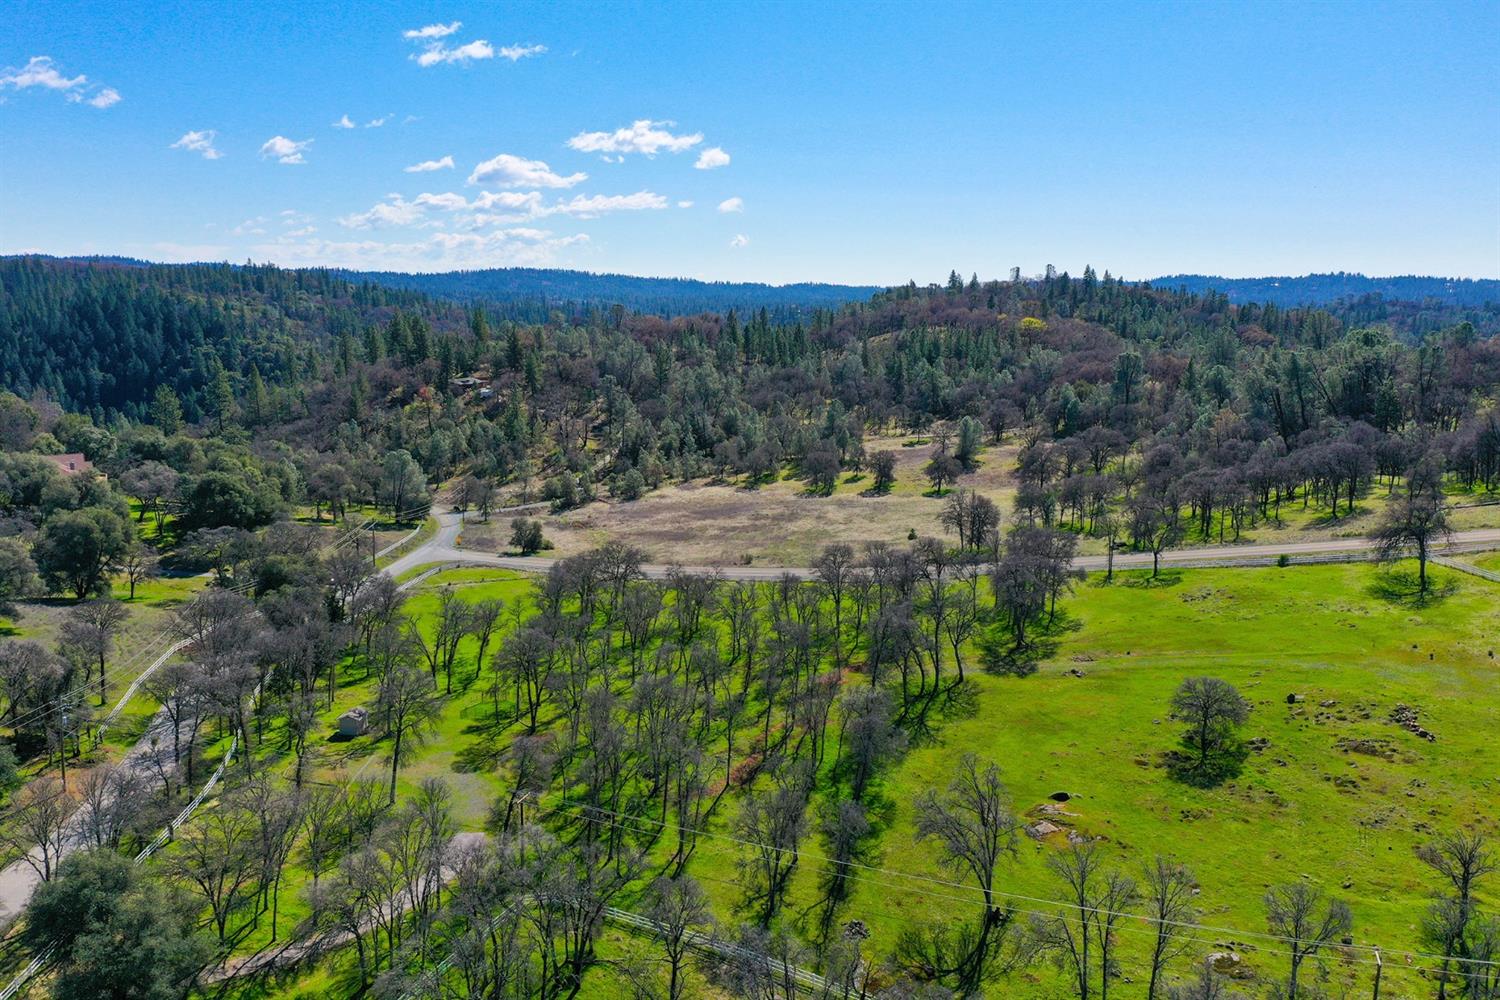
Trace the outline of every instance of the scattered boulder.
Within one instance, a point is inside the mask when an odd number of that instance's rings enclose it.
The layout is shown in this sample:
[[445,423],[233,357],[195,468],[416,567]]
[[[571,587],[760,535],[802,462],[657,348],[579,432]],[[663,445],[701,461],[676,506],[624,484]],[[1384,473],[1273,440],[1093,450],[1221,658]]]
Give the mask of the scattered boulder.
[[1298,693],[1291,693],[1286,696],[1286,704],[1296,704],[1305,701],[1305,696]]
[[1207,962],[1216,973],[1233,979],[1246,979],[1253,978],[1254,974],[1244,962],[1243,957],[1236,951],[1210,953],[1206,958]]
[[1269,738],[1263,736],[1259,736],[1250,739],[1246,743],[1246,747],[1252,752],[1261,753],[1267,750],[1271,744]]
[[1336,744],[1337,749],[1347,753],[1353,753],[1379,757],[1389,761],[1395,761],[1397,757],[1396,749],[1387,740],[1351,737],[1340,739]]
[[1046,820],[1040,820],[1035,823],[1026,826],[1025,831],[1027,835],[1037,840],[1041,840],[1047,837],[1061,832],[1061,828]]
[[1048,796],[1053,802],[1068,802],[1074,795],[1066,791],[1055,791]]
[[1392,722],[1411,733],[1430,742],[1436,742],[1436,735],[1422,727],[1419,722],[1419,713],[1417,709],[1403,703],[1395,706],[1389,717]]

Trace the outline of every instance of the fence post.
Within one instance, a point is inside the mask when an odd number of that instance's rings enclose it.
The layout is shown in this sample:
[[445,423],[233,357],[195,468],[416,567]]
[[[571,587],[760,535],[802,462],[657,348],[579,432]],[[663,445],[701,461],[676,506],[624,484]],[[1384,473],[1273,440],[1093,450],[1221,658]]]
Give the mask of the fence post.
[[1376,948],[1374,953],[1376,970],[1374,981],[1373,996],[1373,1000],[1379,1000],[1380,994],[1381,979],[1383,970],[1383,962],[1380,950]]

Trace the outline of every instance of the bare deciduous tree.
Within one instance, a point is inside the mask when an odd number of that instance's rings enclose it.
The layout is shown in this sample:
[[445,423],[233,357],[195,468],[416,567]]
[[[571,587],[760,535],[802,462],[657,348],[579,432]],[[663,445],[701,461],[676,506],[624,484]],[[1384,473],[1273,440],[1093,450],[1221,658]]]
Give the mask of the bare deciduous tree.
[[983,910],[976,928],[950,971],[956,978],[960,992],[976,993],[993,959],[1000,934],[1010,917],[996,903],[995,887],[996,871],[1000,858],[1014,850],[1017,823],[997,767],[992,763],[982,767],[974,754],[964,754],[959,763],[959,773],[942,798],[930,791],[917,799],[917,839],[937,841],[942,862],[950,868],[969,873],[983,894]]
[[1150,960],[1150,976],[1147,989],[1147,1000],[1155,1000],[1161,987],[1163,971],[1171,959],[1182,953],[1190,943],[1183,935],[1196,916],[1192,903],[1195,880],[1191,872],[1184,866],[1159,855],[1144,867],[1144,898],[1147,905],[1146,916],[1153,921],[1154,932]]
[[1306,960],[1352,929],[1352,916],[1346,904],[1339,899],[1326,899],[1320,890],[1304,881],[1275,887],[1268,891],[1264,900],[1269,930],[1285,942],[1290,963],[1287,984],[1286,1000],[1294,1000],[1298,997],[1300,972]]
[[78,804],[76,797],[57,778],[43,777],[30,782],[17,793],[8,811],[7,822],[0,824],[0,837],[7,847],[19,853],[23,859],[44,881],[50,880],[65,850],[69,822]]

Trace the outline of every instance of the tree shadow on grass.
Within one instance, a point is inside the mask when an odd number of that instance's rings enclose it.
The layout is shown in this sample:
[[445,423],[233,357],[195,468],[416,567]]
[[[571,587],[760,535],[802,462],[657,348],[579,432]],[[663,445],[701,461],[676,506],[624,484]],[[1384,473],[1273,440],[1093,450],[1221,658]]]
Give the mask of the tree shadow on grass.
[[455,753],[453,761],[453,771],[460,773],[485,773],[494,771],[499,765],[510,744],[500,738],[503,731],[491,728],[482,733],[480,738],[463,747]]
[[1198,788],[1213,788],[1239,776],[1249,755],[1249,748],[1242,742],[1237,741],[1233,744],[1225,747],[1201,762],[1196,755],[1175,750],[1166,752],[1163,756],[1164,765],[1173,779],[1188,786]]
[[1147,574],[1123,577],[1119,585],[1126,587],[1138,589],[1162,589],[1174,587],[1180,584],[1184,578],[1181,570],[1167,569],[1162,571],[1154,577]]
[[1418,609],[1436,604],[1457,591],[1459,585],[1452,579],[1436,580],[1429,569],[1427,590],[1423,592],[1416,572],[1402,568],[1386,570],[1375,574],[1366,590],[1370,596],[1400,607]]
[[1081,630],[1083,621],[1065,610],[1059,610],[1055,615],[1043,618],[1030,627],[1025,644],[1016,645],[1007,629],[996,628],[981,636],[977,642],[982,667],[989,673],[1016,676],[1028,676],[1037,672],[1041,665],[1054,657],[1067,634]]

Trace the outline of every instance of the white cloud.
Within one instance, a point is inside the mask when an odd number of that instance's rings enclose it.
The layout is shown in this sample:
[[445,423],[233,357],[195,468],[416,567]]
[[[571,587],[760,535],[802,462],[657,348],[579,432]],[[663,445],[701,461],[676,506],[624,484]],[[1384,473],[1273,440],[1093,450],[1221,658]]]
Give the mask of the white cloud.
[[7,69],[0,76],[0,88],[11,87],[19,90],[37,86],[48,89],[66,92],[74,91],[84,86],[88,79],[82,74],[72,78],[65,77],[57,70],[51,57],[45,56],[35,56],[30,59],[25,67],[20,69]]
[[90,89],[86,75],[80,74],[75,77],[68,77],[59,72],[51,56],[32,56],[24,68],[8,68],[0,72],[0,90],[7,88],[22,90],[34,87],[61,92],[70,103],[85,103],[99,109],[109,108],[123,100],[118,91],[111,87],[101,87],[88,96]]
[[264,215],[245,220],[231,230],[232,235],[262,235],[267,231],[264,227],[268,220]]
[[204,159],[213,160],[220,159],[224,155],[214,147],[216,136],[216,130],[195,130],[186,132],[179,140],[171,144],[170,148],[179,149],[200,153]]
[[310,226],[306,226],[301,228],[285,232],[284,236],[289,239],[307,237],[317,232],[316,227]]
[[693,207],[694,202],[690,200],[681,200],[677,202],[677,208],[686,209]]
[[558,236],[542,229],[512,228],[483,233],[434,233],[415,241],[384,242],[379,240],[345,241],[285,238],[251,248],[255,257],[286,266],[330,266],[377,270],[436,271],[504,266],[545,266],[558,264],[560,253],[589,244],[587,234]]
[[296,141],[277,134],[264,143],[260,149],[260,155],[262,159],[275,158],[281,164],[293,165],[305,163],[304,153],[312,143],[312,139]]
[[381,127],[389,121],[392,116],[389,114],[373,119],[365,123],[364,128],[377,128]]
[[425,214],[424,206],[406,200],[399,196],[394,196],[388,200],[377,204],[367,211],[340,217],[337,221],[344,227],[354,229],[363,229],[414,225],[423,221]]
[[543,214],[564,214],[587,218],[592,218],[602,214],[619,211],[654,210],[668,208],[667,198],[646,190],[627,195],[601,195],[587,196],[579,195],[566,202],[561,202],[543,209]]
[[456,64],[463,65],[475,60],[488,60],[495,56],[495,51],[488,41],[479,39],[451,49],[442,43],[433,43],[422,52],[411,57],[423,68],[441,64]]
[[410,39],[431,39],[445,37],[454,33],[461,27],[462,22],[455,21],[447,24],[438,23],[425,26],[418,29],[410,29],[403,32],[403,37]]
[[298,225],[304,225],[313,221],[311,216],[293,209],[285,209],[279,213],[283,226]]
[[342,129],[354,129],[356,126],[346,113],[337,121],[332,123],[332,127]]
[[399,194],[392,194],[366,211],[347,215],[337,221],[346,228],[359,229],[410,227],[443,229],[451,225],[467,230],[536,220],[552,216],[592,218],[617,212],[667,209],[669,202],[665,197],[648,190],[624,195],[580,195],[546,204],[540,191],[486,191],[469,200],[457,192],[423,193],[409,200]]
[[545,162],[537,160],[529,160],[509,154],[501,154],[476,166],[468,179],[469,184],[492,182],[509,187],[569,188],[585,180],[589,176],[581,171],[564,177],[553,172]]
[[439,159],[423,161],[403,168],[404,172],[413,173],[431,172],[444,169],[451,169],[455,166],[453,157],[448,154]]
[[721,147],[712,147],[703,150],[694,165],[697,170],[710,170],[726,166],[731,162],[730,156]]
[[641,153],[650,157],[663,150],[674,153],[680,153],[700,143],[704,137],[699,133],[688,135],[674,135],[668,129],[676,123],[644,119],[633,122],[631,126],[610,132],[583,132],[569,139],[567,144],[575,150],[605,154]]
[[526,206],[540,204],[541,192],[529,192],[502,191],[498,192],[481,192],[469,205],[473,208],[486,209],[498,207],[510,209],[514,209]]
[[749,245],[750,239],[743,234],[736,234],[729,242],[730,248],[741,248]]
[[726,199],[718,204],[717,209],[720,213],[740,213],[744,211],[744,200],[740,197],[737,196]]
[[222,261],[228,258],[229,250],[227,246],[216,244],[187,244],[172,242],[157,242],[150,245],[150,253],[142,255],[164,263],[188,263],[210,261]]
[[547,51],[546,46],[538,44],[532,45],[522,45],[518,44],[499,48],[498,53],[501,57],[515,62],[523,58],[542,54]]

